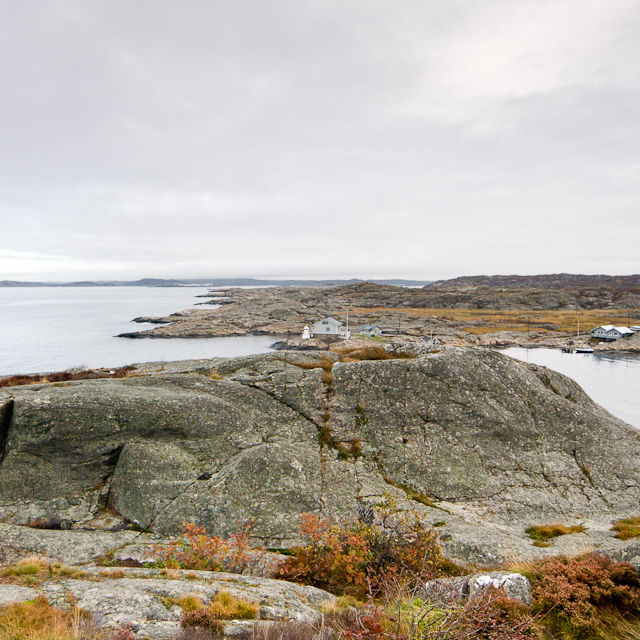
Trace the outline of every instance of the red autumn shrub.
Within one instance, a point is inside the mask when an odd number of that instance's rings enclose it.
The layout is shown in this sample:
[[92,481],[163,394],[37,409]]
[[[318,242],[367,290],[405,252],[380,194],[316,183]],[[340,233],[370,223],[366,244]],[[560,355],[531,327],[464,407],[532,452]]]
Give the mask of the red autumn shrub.
[[625,616],[631,614],[640,607],[640,577],[628,562],[615,562],[606,556],[594,553],[590,553],[572,559],[562,556],[540,559],[527,574],[532,584],[532,595],[538,609],[546,614],[544,621],[553,627],[569,627],[585,637],[593,636],[605,616],[615,613]]
[[153,550],[160,564],[173,569],[187,569],[221,571],[229,571],[235,573],[251,573],[260,566],[264,559],[265,549],[252,549],[251,540],[252,523],[247,524],[243,531],[225,538],[207,535],[205,527],[193,524],[183,523],[183,540],[172,540],[168,545],[156,545]]
[[[485,640],[523,640],[536,637],[534,625],[535,619],[529,612],[528,608],[519,601],[510,598],[500,589],[489,589],[482,597],[469,601],[459,612],[446,635],[440,637],[455,640],[464,640],[471,638]],[[437,634],[430,637],[438,637]]]
[[385,526],[356,521],[344,524],[331,523],[328,519],[323,520],[312,514],[303,514],[301,532],[310,542],[304,547],[293,549],[293,553],[277,571],[276,577],[287,580],[312,585],[340,595],[350,595],[363,599],[370,595],[378,595],[385,585],[402,581],[412,584],[423,582],[441,574],[444,568],[453,564],[446,560],[442,554],[437,535],[432,528],[426,526],[417,518],[405,523],[397,523],[393,526]]
[[395,640],[396,636],[385,629],[386,617],[383,608],[371,603],[361,608],[350,607],[341,611],[332,612],[326,615],[324,622],[325,626],[337,633],[338,637],[348,640]]

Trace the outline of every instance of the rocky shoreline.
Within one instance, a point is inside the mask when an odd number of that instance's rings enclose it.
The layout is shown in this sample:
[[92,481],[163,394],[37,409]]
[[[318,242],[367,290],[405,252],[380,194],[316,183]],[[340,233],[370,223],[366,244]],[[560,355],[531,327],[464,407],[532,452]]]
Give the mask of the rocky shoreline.
[[[351,334],[357,335],[358,326],[376,323],[386,331],[388,340],[419,343],[434,337],[438,344],[449,346],[483,346],[501,348],[511,346],[557,348],[586,345],[588,336],[561,331],[557,326],[546,321],[530,320],[524,330],[506,330],[502,322],[469,319],[463,320],[450,319],[448,314],[430,315],[410,306],[420,303],[421,290],[363,283],[344,287],[303,289],[291,287],[256,289],[231,289],[225,292],[224,300],[220,300],[220,292],[211,292],[213,309],[198,308],[181,311],[165,317],[139,317],[132,320],[137,323],[150,323],[159,325],[152,329],[122,333],[119,337],[132,338],[203,338],[254,335],[284,336],[294,340],[301,335],[304,327],[326,316],[332,316],[346,323],[346,312],[349,308]],[[593,346],[596,351],[640,353],[640,335],[614,343],[601,343]]]

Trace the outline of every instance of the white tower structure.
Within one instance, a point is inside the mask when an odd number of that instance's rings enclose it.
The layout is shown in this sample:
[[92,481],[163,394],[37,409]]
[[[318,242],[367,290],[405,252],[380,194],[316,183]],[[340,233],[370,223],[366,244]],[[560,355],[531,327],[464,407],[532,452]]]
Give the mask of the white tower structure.
[[302,338],[304,340],[310,339],[311,338],[309,326],[305,326],[303,331]]

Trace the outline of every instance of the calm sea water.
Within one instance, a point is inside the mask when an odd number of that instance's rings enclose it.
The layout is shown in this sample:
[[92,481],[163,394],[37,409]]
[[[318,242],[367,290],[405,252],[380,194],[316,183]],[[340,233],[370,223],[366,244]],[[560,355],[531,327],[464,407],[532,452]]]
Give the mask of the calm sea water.
[[94,368],[119,366],[137,362],[207,358],[218,356],[236,356],[267,352],[275,339],[271,336],[249,336],[207,339],[128,339],[113,337],[120,333],[148,329],[155,325],[132,323],[133,318],[141,316],[163,316],[192,307],[203,300],[195,296],[208,292],[210,288],[188,287],[166,288],[116,287],[57,288],[42,287],[38,288],[0,288],[0,375],[59,371],[78,366]]
[[520,360],[547,367],[574,379],[594,400],[613,414],[640,429],[640,355],[595,353],[593,354],[563,353],[558,349],[537,349],[509,348],[501,352]]

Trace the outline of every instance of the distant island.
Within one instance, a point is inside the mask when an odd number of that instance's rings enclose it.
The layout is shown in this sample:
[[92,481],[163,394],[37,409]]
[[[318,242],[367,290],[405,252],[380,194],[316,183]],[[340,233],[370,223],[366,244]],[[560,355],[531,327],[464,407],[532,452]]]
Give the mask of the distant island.
[[[365,281],[358,279],[308,280],[297,279],[281,280],[246,278],[174,279],[144,278],[133,281],[118,281],[114,280],[98,281],[46,282],[0,280],[0,287],[122,287],[126,286],[139,287],[183,287],[188,286],[221,287],[300,286],[328,287],[355,284]],[[431,280],[384,279],[369,279],[368,282],[373,282],[377,284],[403,286],[425,286],[435,281]]]
[[[325,318],[347,325],[347,309],[350,322],[349,331],[355,336],[373,328],[394,341],[422,342],[425,337],[447,346],[480,346],[503,347],[512,346],[572,348],[589,340],[589,331],[601,325],[629,326],[640,325],[640,276],[554,274],[534,276],[477,276],[434,282],[421,287],[403,287],[372,282],[361,282],[334,286],[320,285],[303,287],[229,288],[223,293],[214,290],[198,297],[210,299],[197,309],[191,308],[163,317],[137,317],[133,322],[160,325],[154,328],[120,334],[128,338],[205,338],[253,334],[258,335],[288,336],[281,348],[310,348],[310,342],[298,343],[305,327]],[[593,344],[597,350],[640,352],[640,331],[636,336],[614,343]]]

